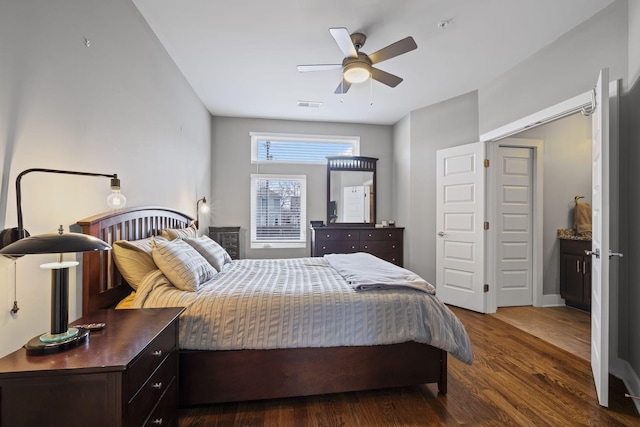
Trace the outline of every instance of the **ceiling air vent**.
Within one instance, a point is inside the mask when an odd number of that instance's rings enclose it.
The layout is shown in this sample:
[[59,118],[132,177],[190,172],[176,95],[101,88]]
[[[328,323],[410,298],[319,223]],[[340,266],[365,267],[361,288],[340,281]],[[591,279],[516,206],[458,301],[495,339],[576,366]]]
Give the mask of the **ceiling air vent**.
[[322,102],[314,101],[297,101],[297,105],[300,107],[308,107],[317,108],[321,106],[322,104]]

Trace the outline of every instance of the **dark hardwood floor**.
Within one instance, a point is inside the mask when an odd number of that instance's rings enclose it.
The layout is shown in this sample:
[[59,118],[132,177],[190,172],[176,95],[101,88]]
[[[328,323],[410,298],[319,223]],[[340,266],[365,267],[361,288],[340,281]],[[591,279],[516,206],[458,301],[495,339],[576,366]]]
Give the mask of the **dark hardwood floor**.
[[625,390],[620,381],[612,378],[610,389],[610,408],[601,408],[598,403],[589,364],[585,360],[502,321],[495,316],[479,314],[456,308],[452,308],[464,324],[471,338],[475,356],[474,364],[469,366],[450,357],[448,392],[446,396],[438,395],[435,385],[264,401],[222,404],[181,409],[179,419],[180,427],[211,426],[460,426],[575,426],[582,425],[605,426],[640,426],[640,419],[631,400],[624,397]]

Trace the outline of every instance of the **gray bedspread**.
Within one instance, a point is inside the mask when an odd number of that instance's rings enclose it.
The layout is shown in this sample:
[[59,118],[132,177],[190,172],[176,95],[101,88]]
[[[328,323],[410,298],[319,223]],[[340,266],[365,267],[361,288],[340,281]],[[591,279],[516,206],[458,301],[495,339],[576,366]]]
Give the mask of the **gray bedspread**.
[[133,307],[155,307],[182,306],[187,308],[180,320],[180,349],[225,350],[376,345],[415,341],[443,349],[462,361],[471,364],[473,355],[468,335],[460,321],[436,296],[422,291],[408,288],[362,291],[356,291],[324,258],[299,258],[295,259],[235,260],[196,292],[185,292],[174,287],[159,270],[149,273],[138,289],[133,303]]

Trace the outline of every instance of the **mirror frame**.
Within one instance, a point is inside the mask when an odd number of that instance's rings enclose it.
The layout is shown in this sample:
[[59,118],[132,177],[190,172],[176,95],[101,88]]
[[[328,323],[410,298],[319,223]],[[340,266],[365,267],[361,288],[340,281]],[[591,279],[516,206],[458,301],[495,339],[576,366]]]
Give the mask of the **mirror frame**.
[[[358,156],[327,156],[327,184],[326,203],[327,217],[326,215],[327,226],[368,226],[373,227],[376,222],[376,207],[377,203],[376,180],[376,170],[377,158]],[[331,197],[331,171],[373,172],[373,180],[372,193],[374,200],[372,208],[372,216],[373,222],[369,223],[349,223],[345,222],[335,223],[331,223],[331,211],[330,207]]]

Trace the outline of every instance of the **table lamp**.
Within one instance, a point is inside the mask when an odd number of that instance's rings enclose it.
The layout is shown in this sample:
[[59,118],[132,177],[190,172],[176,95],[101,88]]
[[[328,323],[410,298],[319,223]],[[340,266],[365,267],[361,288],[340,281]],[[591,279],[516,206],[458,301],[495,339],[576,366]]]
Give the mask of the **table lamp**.
[[78,261],[63,261],[63,253],[70,253],[107,250],[111,248],[107,243],[95,237],[78,233],[65,233],[61,225],[57,233],[51,233],[32,236],[23,238],[2,248],[0,254],[12,257],[18,257],[31,254],[58,254],[57,262],[42,264],[41,268],[51,270],[51,331],[33,338],[24,345],[28,355],[38,355],[58,352],[75,347],[87,341],[89,330],[69,327],[68,323],[69,269],[78,265]]

